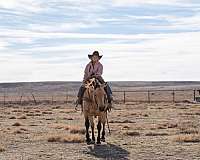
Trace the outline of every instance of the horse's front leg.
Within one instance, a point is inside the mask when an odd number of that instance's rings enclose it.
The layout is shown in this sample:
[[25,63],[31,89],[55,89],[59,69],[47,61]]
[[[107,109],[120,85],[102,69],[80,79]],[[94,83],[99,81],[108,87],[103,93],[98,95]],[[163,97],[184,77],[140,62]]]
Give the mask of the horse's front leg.
[[98,131],[97,144],[101,144],[100,138],[101,128],[101,121],[99,119],[97,127]]
[[94,130],[94,120],[92,116],[90,120],[90,121],[92,133],[92,139],[93,143],[95,143],[95,139]]
[[101,140],[103,142],[105,142],[105,123],[103,123],[103,127]]
[[90,125],[88,116],[87,118],[86,116],[85,120],[86,134],[86,141],[88,145],[91,141],[89,133],[89,127]]

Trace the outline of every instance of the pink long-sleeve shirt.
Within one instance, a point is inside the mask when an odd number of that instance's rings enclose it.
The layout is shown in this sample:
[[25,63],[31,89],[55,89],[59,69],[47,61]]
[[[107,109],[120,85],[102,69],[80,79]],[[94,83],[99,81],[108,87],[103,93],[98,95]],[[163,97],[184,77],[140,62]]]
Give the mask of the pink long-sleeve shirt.
[[103,65],[99,62],[98,62],[93,65],[92,62],[89,62],[86,66],[84,73],[84,77],[83,80],[85,80],[93,74],[97,76],[101,76],[103,72]]

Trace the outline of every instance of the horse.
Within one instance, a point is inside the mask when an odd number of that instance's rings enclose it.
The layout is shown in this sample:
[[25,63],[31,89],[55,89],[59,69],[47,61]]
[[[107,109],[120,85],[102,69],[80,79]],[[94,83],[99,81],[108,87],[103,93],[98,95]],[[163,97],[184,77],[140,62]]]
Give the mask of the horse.
[[[106,87],[106,83],[104,84],[100,84],[97,79],[93,78],[84,84],[86,89],[83,96],[83,100],[82,109],[84,116],[85,120],[86,136],[86,140],[87,144],[95,144],[94,125],[94,118],[98,117],[97,131],[98,129],[97,144],[101,144],[101,140],[103,142],[105,142],[105,126],[107,115],[107,107],[106,94],[104,88]],[[90,139],[89,128],[91,124],[92,135],[92,139]],[[102,130],[102,135],[100,135],[101,133],[101,128]]]

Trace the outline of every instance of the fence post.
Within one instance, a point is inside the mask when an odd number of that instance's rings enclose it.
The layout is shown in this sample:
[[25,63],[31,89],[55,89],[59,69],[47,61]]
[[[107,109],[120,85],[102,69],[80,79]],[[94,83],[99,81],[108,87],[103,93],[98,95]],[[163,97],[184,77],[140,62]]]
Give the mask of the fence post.
[[174,89],[172,93],[173,97],[173,104],[175,101],[175,93]]
[[4,107],[6,103],[6,95],[4,91]]
[[66,93],[66,104],[68,104],[68,90]]
[[52,99],[52,106],[53,104],[53,94],[52,97],[51,101]]
[[125,96],[126,98],[126,92],[124,90],[124,105],[126,102]]
[[34,100],[35,106],[37,103],[35,97],[33,93],[31,93],[32,96]]
[[150,103],[150,91],[148,89],[148,103]]
[[23,94],[21,94],[20,99],[20,105],[22,105],[22,100]]
[[196,101],[196,90],[194,90],[194,101]]

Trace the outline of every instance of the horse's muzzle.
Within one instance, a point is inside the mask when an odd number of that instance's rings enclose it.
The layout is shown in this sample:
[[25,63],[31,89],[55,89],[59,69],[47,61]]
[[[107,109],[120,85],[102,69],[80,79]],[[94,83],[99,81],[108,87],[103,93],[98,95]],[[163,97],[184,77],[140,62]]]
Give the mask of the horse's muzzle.
[[103,112],[105,110],[105,106],[101,106],[103,107],[99,107],[99,111]]

